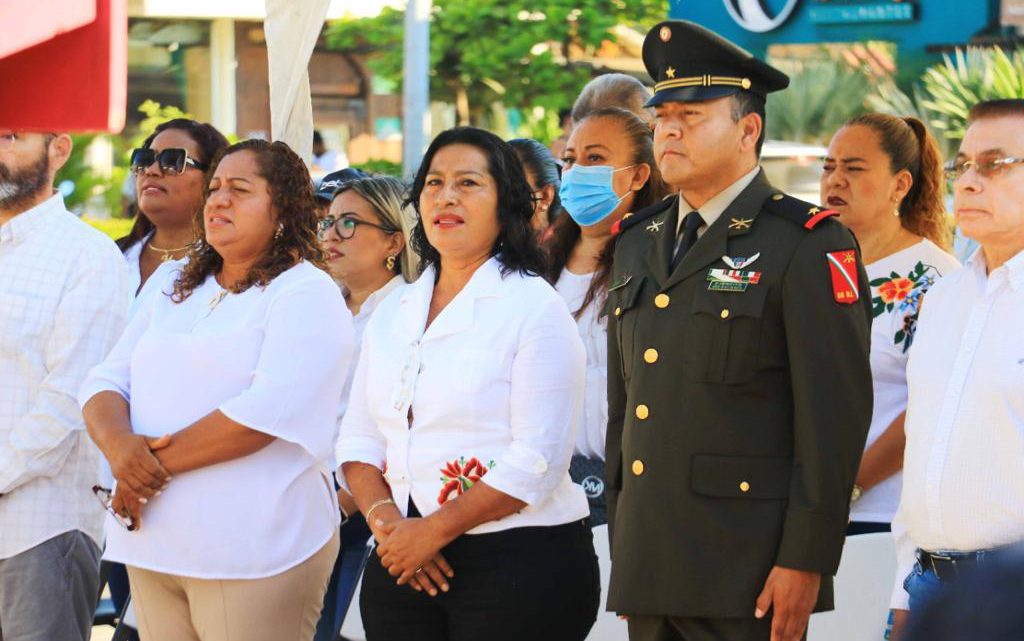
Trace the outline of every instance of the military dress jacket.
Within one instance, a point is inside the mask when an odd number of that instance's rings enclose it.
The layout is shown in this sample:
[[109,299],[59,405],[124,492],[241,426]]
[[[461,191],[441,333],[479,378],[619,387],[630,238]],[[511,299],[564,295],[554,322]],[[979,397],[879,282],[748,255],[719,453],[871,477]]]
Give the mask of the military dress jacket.
[[823,574],[817,610],[832,608],[831,577],[838,567],[848,519],[850,497],[872,415],[872,383],[869,365],[870,292],[857,245],[851,233],[827,212],[774,190],[761,172],[696,242],[674,270],[670,268],[678,215],[678,195],[625,219],[617,239],[608,297],[609,324],[606,482],[612,554],[608,609],[623,614],[724,618],[752,616],[757,598],[773,565]]

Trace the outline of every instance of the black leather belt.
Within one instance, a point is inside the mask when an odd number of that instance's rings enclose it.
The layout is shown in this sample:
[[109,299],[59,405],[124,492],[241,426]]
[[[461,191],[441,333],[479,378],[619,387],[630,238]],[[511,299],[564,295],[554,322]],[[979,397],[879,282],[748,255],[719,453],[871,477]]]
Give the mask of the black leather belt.
[[932,571],[940,581],[952,581],[962,578],[986,562],[997,560],[1013,547],[1005,547],[989,550],[984,550],[968,552],[931,552],[920,549],[916,549],[916,557],[923,570]]

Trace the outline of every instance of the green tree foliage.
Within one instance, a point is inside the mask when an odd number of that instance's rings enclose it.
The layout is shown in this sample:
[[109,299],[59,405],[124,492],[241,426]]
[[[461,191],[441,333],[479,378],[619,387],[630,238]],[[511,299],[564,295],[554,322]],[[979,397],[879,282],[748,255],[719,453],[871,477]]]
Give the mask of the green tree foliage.
[[[455,104],[460,124],[482,124],[493,102],[501,102],[510,108],[529,109],[540,106],[547,112],[570,106],[591,75],[590,66],[579,64],[579,57],[591,55],[605,42],[617,42],[611,28],[618,24],[634,25],[642,31],[667,14],[664,0],[594,0],[582,8],[577,0],[434,0],[430,39],[431,99]],[[327,41],[334,48],[370,54],[369,65],[374,73],[399,84],[402,76],[403,11],[386,8],[377,17],[339,20],[329,26]]]
[[1024,47],[1009,53],[998,47],[972,47],[965,49],[957,49],[953,55],[945,55],[943,62],[926,70],[919,84],[913,88],[913,98],[893,87],[887,87],[868,100],[873,109],[898,115],[910,114],[916,115],[926,122],[940,140],[957,141],[963,137],[970,108],[979,101],[1008,98],[1024,98]]
[[767,136],[772,139],[809,143],[827,144],[832,134],[848,119],[865,111],[865,100],[871,89],[871,80],[865,72],[823,52],[823,57],[797,60],[786,59],[771,61],[791,77],[791,84],[786,90],[770,94],[767,103]]

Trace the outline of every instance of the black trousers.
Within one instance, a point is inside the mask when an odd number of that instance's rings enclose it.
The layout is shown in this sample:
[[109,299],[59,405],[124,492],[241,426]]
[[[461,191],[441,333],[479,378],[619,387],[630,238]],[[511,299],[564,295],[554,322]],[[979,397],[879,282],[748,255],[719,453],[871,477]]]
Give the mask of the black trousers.
[[600,580],[589,520],[585,519],[560,526],[516,528],[497,533],[461,536],[441,551],[456,573],[449,582],[450,591],[434,597],[415,591],[407,585],[398,586],[374,553],[365,569],[361,591],[360,606],[368,641],[583,641],[595,622],[600,600]]

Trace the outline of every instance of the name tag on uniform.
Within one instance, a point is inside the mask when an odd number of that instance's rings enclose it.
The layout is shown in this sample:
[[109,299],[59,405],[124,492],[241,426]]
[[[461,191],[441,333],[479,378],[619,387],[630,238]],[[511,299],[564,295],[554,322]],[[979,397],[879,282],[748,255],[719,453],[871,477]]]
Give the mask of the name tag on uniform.
[[741,292],[746,290],[749,285],[754,285],[758,284],[761,276],[761,272],[714,268],[709,270],[707,277],[709,284],[708,289],[712,291],[724,291]]

